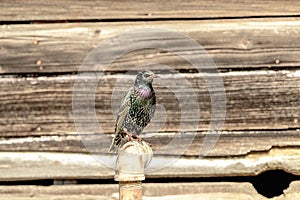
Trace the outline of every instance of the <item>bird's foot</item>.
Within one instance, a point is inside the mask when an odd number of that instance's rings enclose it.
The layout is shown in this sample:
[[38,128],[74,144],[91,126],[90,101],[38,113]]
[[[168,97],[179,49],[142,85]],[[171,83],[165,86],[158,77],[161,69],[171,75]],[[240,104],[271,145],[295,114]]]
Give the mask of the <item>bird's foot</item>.
[[141,138],[141,136],[137,135],[136,135],[132,137],[136,139],[133,141],[136,141],[142,144],[144,144],[142,142],[146,143],[148,146],[152,147],[152,145]]
[[124,132],[128,137],[130,141],[134,140],[133,136],[126,130],[128,129],[124,129]]
[[153,146],[149,143],[145,141],[141,138],[142,137],[138,135],[134,135],[134,136],[127,131],[127,129],[124,129],[124,132],[128,137],[130,141],[135,141],[141,143],[142,143],[142,141],[146,143],[146,144],[151,147]]
[[141,137],[142,136],[136,135],[133,136],[134,140],[135,141],[139,142],[143,141]]

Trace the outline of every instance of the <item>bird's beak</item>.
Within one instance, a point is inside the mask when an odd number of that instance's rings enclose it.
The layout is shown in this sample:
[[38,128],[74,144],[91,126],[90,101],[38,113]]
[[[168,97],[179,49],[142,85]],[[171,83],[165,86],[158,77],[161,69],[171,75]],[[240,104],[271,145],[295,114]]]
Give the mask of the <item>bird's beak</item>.
[[150,76],[152,80],[157,77],[156,76],[154,73],[153,73],[152,72]]

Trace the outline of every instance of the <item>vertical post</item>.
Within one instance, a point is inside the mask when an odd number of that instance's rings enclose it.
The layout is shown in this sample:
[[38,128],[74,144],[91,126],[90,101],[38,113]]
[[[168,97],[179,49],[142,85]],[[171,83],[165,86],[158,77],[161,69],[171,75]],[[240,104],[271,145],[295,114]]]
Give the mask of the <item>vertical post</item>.
[[142,142],[130,141],[123,145],[119,150],[118,156],[116,162],[115,181],[119,181],[119,200],[142,200],[142,185],[141,181],[145,179],[144,170],[149,164],[152,158],[153,154],[151,147],[147,143],[143,141]]
[[142,200],[143,193],[142,192],[142,185],[141,181],[136,181],[128,182],[130,181],[123,182],[125,181],[120,181],[119,184],[119,199],[122,200]]

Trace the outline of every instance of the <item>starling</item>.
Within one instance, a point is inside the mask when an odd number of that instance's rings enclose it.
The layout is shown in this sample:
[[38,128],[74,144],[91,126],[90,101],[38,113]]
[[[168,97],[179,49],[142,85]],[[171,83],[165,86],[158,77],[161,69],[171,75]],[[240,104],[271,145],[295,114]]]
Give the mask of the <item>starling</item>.
[[122,99],[120,108],[118,114],[115,127],[115,135],[113,139],[110,147],[109,152],[116,152],[121,145],[122,138],[123,138],[127,135],[131,141],[135,139],[141,140],[140,136],[139,136],[150,121],[154,114],[156,106],[156,98],[154,90],[152,86],[152,82],[154,77],[154,73],[148,70],[138,73],[133,87],[130,88]]

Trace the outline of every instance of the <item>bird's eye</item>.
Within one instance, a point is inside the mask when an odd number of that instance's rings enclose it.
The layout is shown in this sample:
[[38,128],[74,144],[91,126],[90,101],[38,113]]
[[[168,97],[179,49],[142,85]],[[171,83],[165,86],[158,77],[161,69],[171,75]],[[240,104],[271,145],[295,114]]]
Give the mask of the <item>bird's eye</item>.
[[151,76],[149,74],[145,74],[144,77],[147,78]]

